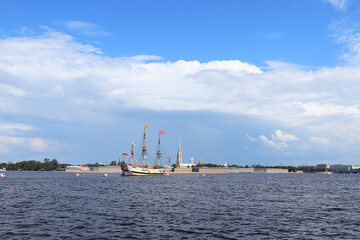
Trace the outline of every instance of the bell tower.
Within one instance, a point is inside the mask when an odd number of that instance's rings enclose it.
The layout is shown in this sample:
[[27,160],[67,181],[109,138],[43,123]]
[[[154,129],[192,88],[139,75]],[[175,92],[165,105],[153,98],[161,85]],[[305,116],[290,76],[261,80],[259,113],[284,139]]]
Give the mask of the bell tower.
[[177,167],[180,167],[182,163],[182,154],[181,150],[180,137],[180,130],[179,132],[179,145],[177,155],[177,161],[176,163]]

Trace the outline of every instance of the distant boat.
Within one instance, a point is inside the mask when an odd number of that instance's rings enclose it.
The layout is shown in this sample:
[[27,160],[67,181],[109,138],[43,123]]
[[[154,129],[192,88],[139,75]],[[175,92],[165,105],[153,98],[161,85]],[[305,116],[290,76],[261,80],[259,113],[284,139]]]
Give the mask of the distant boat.
[[[140,163],[135,159],[134,154],[134,143],[132,143],[131,152],[130,151],[131,162],[126,164],[123,160],[121,164],[122,174],[124,176],[162,176],[165,172],[165,168],[169,164],[167,163],[165,167],[164,165],[160,163],[163,158],[160,149],[160,135],[165,133],[163,131],[159,130],[158,150],[156,154],[157,156],[157,162],[153,164],[150,164],[150,163],[146,161],[148,157],[148,153],[146,147],[146,130],[150,128],[149,127],[145,122],[144,125],[143,144],[141,152],[142,159],[142,163]],[[127,154],[122,154],[125,155],[129,155]]]

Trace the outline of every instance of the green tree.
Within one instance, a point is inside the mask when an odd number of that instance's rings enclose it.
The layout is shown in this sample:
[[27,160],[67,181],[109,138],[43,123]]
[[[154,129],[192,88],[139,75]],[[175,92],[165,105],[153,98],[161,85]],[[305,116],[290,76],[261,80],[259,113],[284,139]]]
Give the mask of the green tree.
[[111,161],[110,164],[112,166],[116,166],[117,164],[115,160],[113,161]]
[[6,168],[7,167],[7,163],[0,163],[0,168]]

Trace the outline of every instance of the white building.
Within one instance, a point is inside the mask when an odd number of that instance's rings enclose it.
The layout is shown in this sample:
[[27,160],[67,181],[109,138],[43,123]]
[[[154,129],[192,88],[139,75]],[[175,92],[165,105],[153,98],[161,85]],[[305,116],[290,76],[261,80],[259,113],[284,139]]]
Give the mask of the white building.
[[360,165],[351,165],[351,169],[354,170],[360,169]]

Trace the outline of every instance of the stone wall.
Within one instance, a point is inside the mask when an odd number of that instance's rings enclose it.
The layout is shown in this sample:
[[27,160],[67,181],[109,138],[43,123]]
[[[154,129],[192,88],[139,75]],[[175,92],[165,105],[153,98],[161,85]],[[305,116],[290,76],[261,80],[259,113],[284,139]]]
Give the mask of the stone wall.
[[[283,169],[263,168],[210,168],[200,167],[198,173],[288,173],[288,169]],[[173,173],[192,173],[192,168],[175,168]],[[166,171],[171,173],[171,168],[167,168]]]

